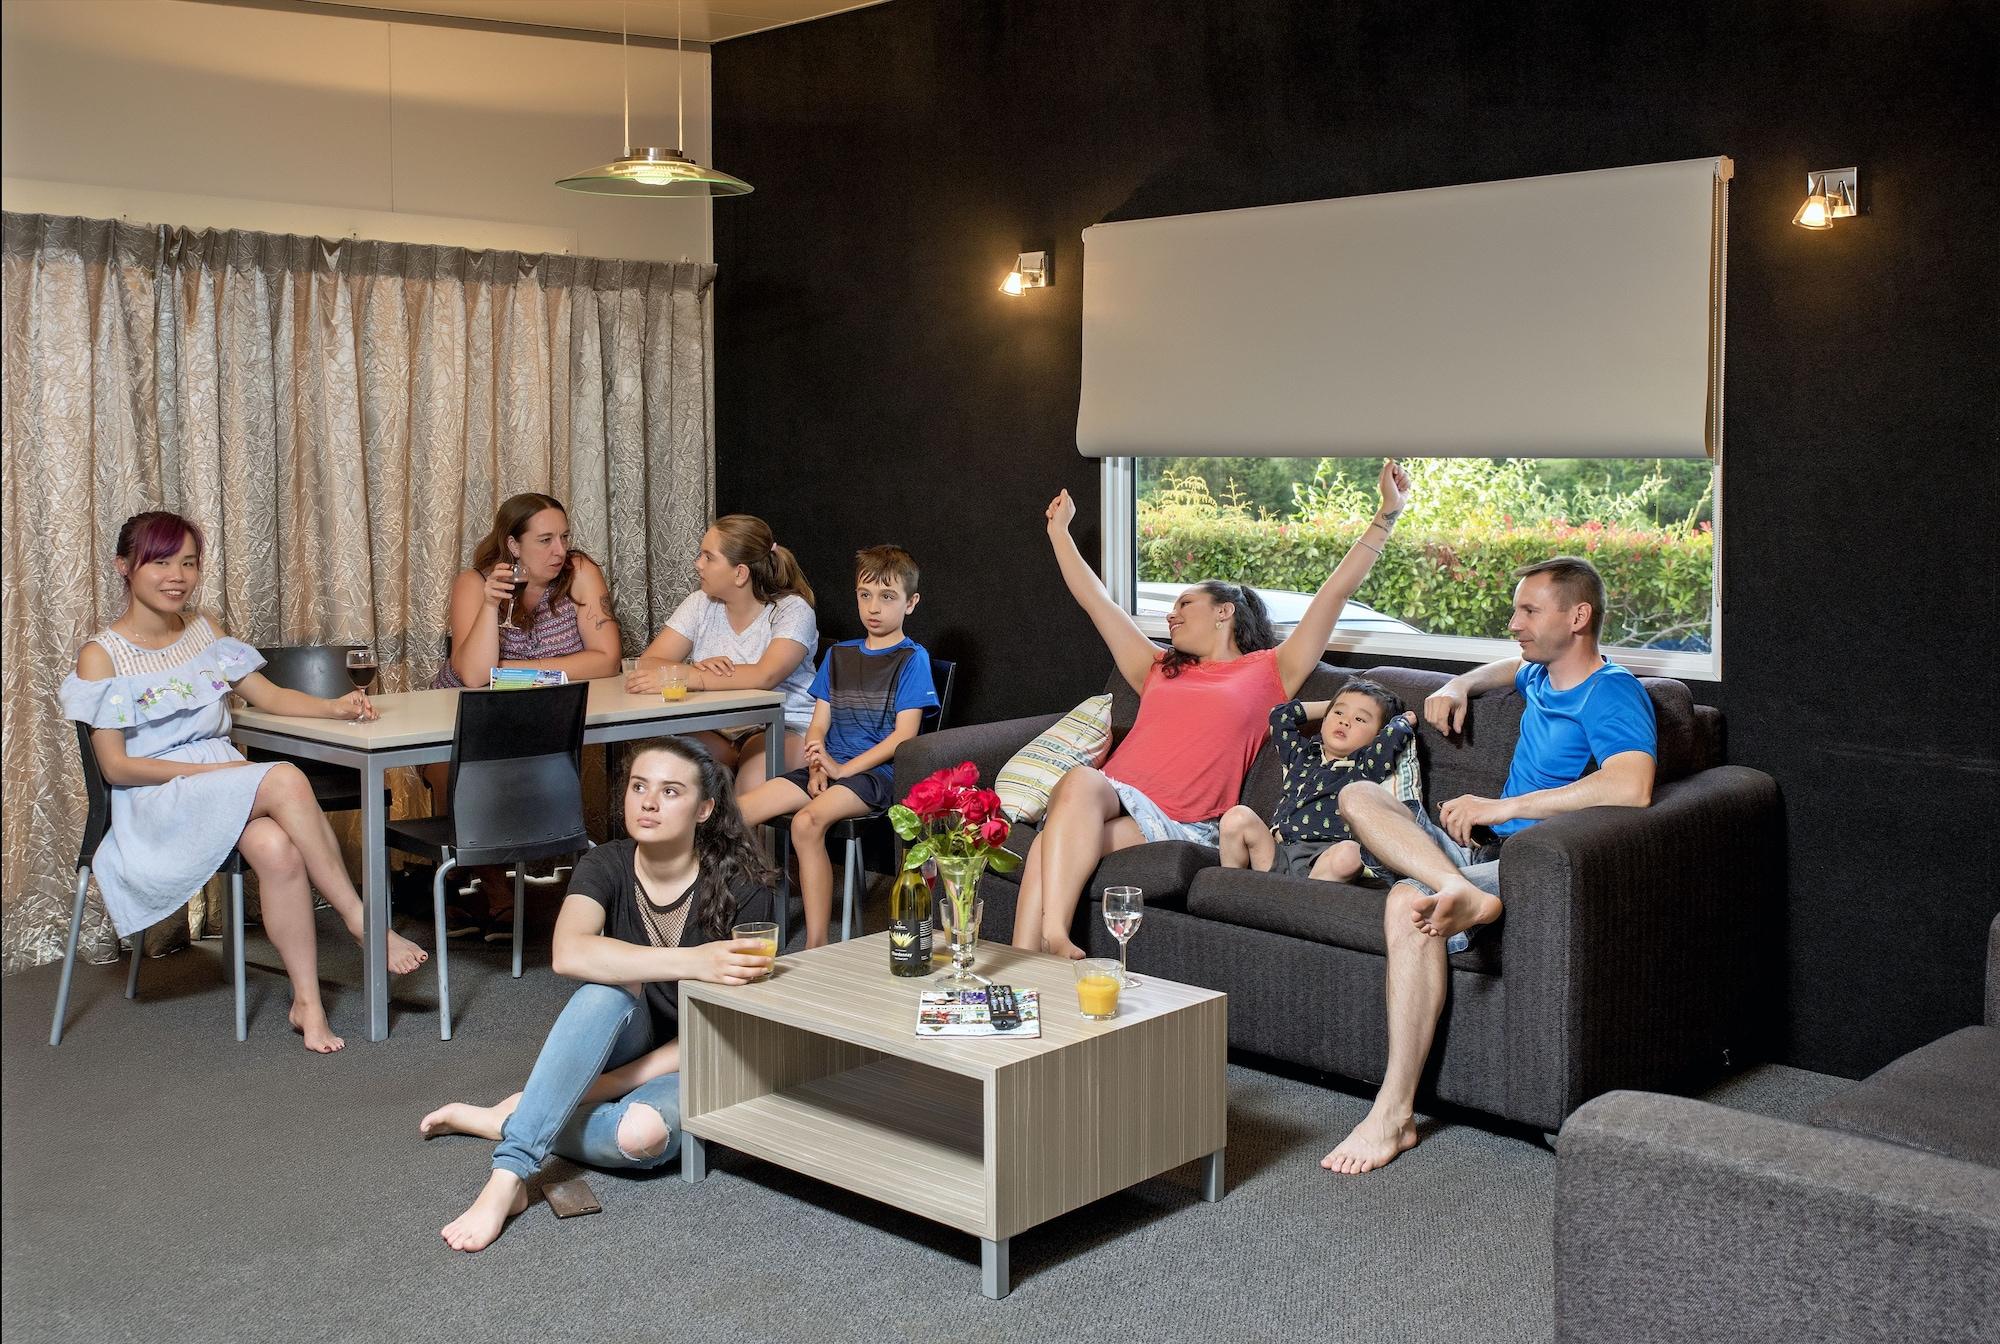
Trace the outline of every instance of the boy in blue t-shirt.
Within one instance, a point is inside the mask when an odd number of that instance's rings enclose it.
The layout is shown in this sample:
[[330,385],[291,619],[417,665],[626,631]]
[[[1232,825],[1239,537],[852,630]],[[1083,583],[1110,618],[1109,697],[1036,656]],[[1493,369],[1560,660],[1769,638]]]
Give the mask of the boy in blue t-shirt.
[[835,822],[881,812],[892,803],[892,766],[897,746],[918,734],[923,712],[938,705],[928,652],[903,634],[903,621],[917,607],[919,571],[908,551],[887,544],[862,550],[856,556],[856,600],[866,637],[834,645],[823,658],[810,690],[816,704],[805,742],[806,765],[751,789],[739,801],[745,820],[753,825],[790,813],[809,948],[826,944],[832,901],[832,865],[825,847],[825,832]]

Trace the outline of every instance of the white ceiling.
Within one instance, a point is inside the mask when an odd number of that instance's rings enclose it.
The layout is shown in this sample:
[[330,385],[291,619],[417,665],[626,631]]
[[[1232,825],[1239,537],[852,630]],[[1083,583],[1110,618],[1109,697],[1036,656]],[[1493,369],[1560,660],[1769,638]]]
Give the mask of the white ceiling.
[[422,16],[441,16],[524,25],[619,33],[622,13],[632,35],[674,39],[679,8],[685,41],[711,43],[877,4],[884,0],[688,0],[677,6],[676,0],[337,0],[341,5],[383,11],[387,18],[399,13]]

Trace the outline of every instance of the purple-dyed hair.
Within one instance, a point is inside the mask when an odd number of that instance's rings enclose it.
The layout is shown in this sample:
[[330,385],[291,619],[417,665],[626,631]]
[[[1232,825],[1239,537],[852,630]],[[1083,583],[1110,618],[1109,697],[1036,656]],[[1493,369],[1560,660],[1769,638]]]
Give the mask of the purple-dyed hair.
[[128,566],[135,567],[178,554],[185,540],[191,537],[198,562],[205,548],[205,539],[199,526],[192,521],[168,511],[146,511],[128,518],[118,533],[116,555],[127,560]]

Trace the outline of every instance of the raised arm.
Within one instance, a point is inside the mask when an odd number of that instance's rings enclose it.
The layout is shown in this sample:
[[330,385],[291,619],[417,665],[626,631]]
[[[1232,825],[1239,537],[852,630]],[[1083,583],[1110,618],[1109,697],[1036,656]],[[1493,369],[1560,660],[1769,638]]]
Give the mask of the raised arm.
[[512,596],[511,567],[503,562],[494,566],[491,575],[482,576],[474,570],[461,571],[453,581],[448,610],[448,624],[452,638],[450,662],[461,683],[469,687],[486,687],[491,668],[499,664],[500,641],[498,615],[499,604]]
[[1092,622],[1113,657],[1118,670],[1135,691],[1140,690],[1160,654],[1157,646],[1141,631],[1131,615],[1113,600],[1097,575],[1084,560],[1069,531],[1075,512],[1075,504],[1065,489],[1056,496],[1046,511],[1047,532],[1062,576],[1070,592]]
[[1375,518],[1316,593],[1298,625],[1277,650],[1277,667],[1286,695],[1295,695],[1320,659],[1345,606],[1366,577],[1379,555],[1406,503],[1410,486],[1409,477],[1395,461],[1385,461],[1378,482],[1382,503]]

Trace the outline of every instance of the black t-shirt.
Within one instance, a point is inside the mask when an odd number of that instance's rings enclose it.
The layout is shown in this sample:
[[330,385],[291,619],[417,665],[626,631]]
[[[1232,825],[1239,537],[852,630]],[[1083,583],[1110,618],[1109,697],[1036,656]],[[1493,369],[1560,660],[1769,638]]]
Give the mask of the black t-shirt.
[[[635,875],[636,842],[628,838],[601,845],[586,853],[572,871],[568,893],[587,897],[606,909],[605,936],[643,947],[654,946],[640,902],[648,900]],[[646,982],[644,990],[657,1046],[678,1036],[677,981]],[[692,884],[664,905],[650,904],[655,921],[681,922],[679,947],[694,947],[714,940],[694,921],[691,908],[697,884]],[[737,902],[729,924],[772,920],[775,903],[769,889],[744,882],[733,891]]]

